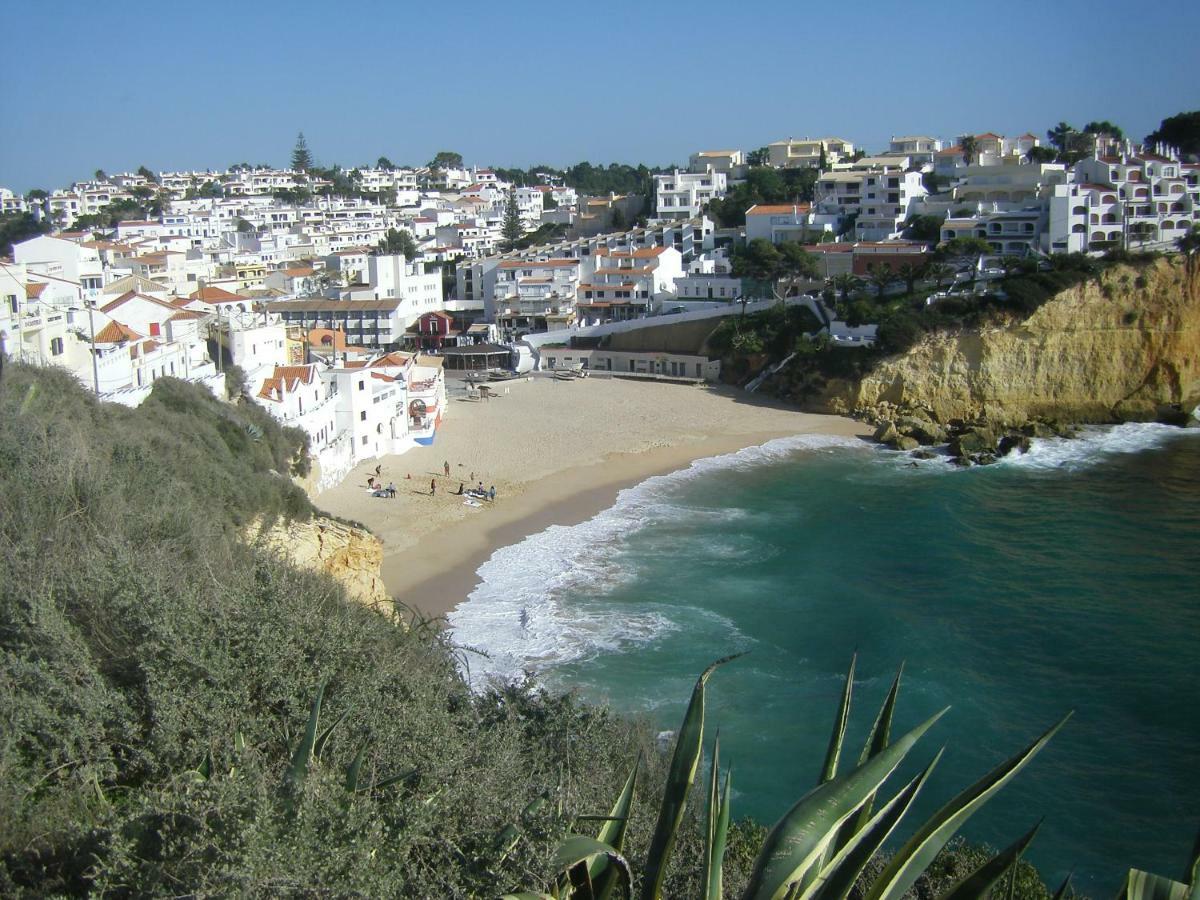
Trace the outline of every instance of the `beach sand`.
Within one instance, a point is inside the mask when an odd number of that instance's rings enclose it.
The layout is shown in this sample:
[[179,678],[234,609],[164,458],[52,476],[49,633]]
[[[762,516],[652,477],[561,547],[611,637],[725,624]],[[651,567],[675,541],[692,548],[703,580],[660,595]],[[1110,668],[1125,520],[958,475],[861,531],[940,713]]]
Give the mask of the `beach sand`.
[[[360,464],[341,484],[313,498],[318,508],[365,525],[384,540],[383,580],[392,597],[428,616],[443,616],[466,598],[477,583],[476,570],[494,551],[555,524],[575,525],[612,505],[619,491],[654,475],[682,469],[696,459],[728,453],[779,437],[809,433],[855,436],[870,435],[866,425],[847,418],[803,413],[730,388],[604,378],[563,381],[541,375],[499,384],[500,395],[488,401],[466,401],[461,381],[448,380],[449,406],[433,445]],[[496,501],[472,509],[454,494],[461,482],[467,488],[480,481],[497,489]],[[394,482],[398,496],[392,500],[374,498],[366,490],[366,479],[382,464],[382,483]],[[431,478],[437,481],[436,495],[430,496]],[[445,477],[442,463],[449,462],[451,474]]]

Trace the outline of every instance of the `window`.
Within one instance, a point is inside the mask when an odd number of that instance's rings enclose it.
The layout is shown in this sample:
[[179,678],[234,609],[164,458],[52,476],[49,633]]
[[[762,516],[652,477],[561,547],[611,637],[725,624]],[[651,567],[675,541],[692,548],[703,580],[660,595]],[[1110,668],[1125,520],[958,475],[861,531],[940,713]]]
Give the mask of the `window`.
[[360,421],[365,421],[367,417],[367,414],[365,410],[360,412]]
[[17,297],[15,294],[11,294],[6,297],[11,312],[15,315],[18,311],[18,306]]
[[358,383],[358,390],[361,390],[360,391],[365,389],[365,381],[361,379]]
[[63,340],[62,338],[53,338],[50,342],[50,346],[51,354],[55,356],[62,355],[64,351]]
[[363,435],[361,439],[361,443],[362,445],[366,445],[368,440],[368,436],[367,435]]

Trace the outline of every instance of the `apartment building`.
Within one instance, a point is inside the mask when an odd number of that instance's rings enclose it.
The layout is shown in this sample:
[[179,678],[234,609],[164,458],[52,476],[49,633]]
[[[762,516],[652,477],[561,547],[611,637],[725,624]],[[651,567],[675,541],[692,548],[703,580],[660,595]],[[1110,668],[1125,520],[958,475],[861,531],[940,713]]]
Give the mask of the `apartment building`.
[[279,316],[286,325],[301,327],[306,330],[321,328],[342,330],[351,344],[368,348],[389,349],[397,347],[410,319],[406,320],[403,310],[404,301],[400,299],[374,300],[363,299],[339,300],[324,298],[269,302],[266,307],[268,312]]
[[558,330],[573,324],[581,270],[580,259],[559,259],[538,260],[504,260],[497,265],[491,310],[484,306],[487,317],[496,323],[505,339],[513,340],[526,333]]
[[901,169],[880,167],[861,171],[826,172],[817,182],[815,208],[823,212],[838,212],[845,218],[854,217],[854,238],[859,241],[879,241],[898,237],[918,200],[927,194],[920,173]]
[[675,298],[675,279],[683,275],[682,255],[675,248],[663,246],[628,250],[597,249],[592,260],[594,269],[577,288],[576,312],[581,324],[593,324],[637,318],[657,309],[665,298]]
[[855,149],[852,143],[839,138],[828,137],[814,139],[810,138],[798,139],[791,138],[770,143],[768,147],[768,164],[775,168],[819,168],[823,162],[828,166],[848,159],[854,155]]
[[1097,231],[1105,231],[1105,244],[1132,247],[1174,241],[1200,222],[1195,183],[1196,168],[1186,168],[1174,151],[1161,146],[1139,150],[1127,146],[1120,153],[1083,159],[1075,165],[1076,181],[1093,187],[1087,192],[1089,248],[1103,248]]
[[690,154],[688,172],[699,174],[711,170],[725,175],[730,184],[744,179],[747,167],[745,151],[740,150],[707,150]]
[[943,149],[943,142],[936,138],[924,135],[891,136],[888,150],[883,156],[907,157],[912,165],[922,167],[932,166],[936,154]]
[[711,165],[707,165],[701,172],[685,172],[675,169],[672,174],[654,176],[655,185],[657,217],[662,219],[689,220],[701,215],[711,200],[723,197],[727,191],[727,173],[718,171]]

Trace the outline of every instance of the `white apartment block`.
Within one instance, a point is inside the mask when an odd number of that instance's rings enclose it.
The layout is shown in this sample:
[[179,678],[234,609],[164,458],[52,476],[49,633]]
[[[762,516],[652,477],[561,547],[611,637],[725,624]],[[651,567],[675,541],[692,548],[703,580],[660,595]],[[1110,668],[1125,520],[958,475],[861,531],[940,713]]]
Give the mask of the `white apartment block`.
[[484,312],[499,326],[502,335],[514,340],[527,333],[558,330],[570,326],[575,321],[575,306],[582,262],[577,259],[547,259],[543,260],[506,260],[498,264],[493,292],[492,310]]
[[597,249],[591,260],[593,269],[578,286],[576,309],[580,324],[592,325],[638,318],[661,307],[664,301],[675,298],[675,280],[684,274],[681,254],[675,248],[662,246],[625,250]]
[[853,144],[840,138],[827,137],[814,139],[809,138],[799,139],[790,138],[768,144],[768,164],[775,168],[816,168],[820,166],[823,158],[827,167],[854,156],[855,149]]
[[889,150],[883,155],[906,157],[910,160],[911,164],[922,167],[933,165],[936,153],[943,149],[943,142],[936,138],[923,135],[906,135],[904,136],[892,136],[889,143]]
[[741,150],[709,150],[692,153],[689,158],[689,172],[699,174],[711,170],[725,175],[728,182],[735,182],[744,178],[747,166],[745,152]]
[[654,176],[655,183],[657,216],[662,219],[691,219],[701,215],[711,200],[723,197],[727,190],[727,175],[708,165],[702,172],[682,172],[676,168],[672,174]]
[[865,171],[828,172],[822,175],[816,185],[816,201],[813,206],[823,212],[838,212],[844,217],[854,216],[854,238],[858,241],[875,241],[892,239],[898,237],[918,200],[927,194],[919,172],[882,168]]

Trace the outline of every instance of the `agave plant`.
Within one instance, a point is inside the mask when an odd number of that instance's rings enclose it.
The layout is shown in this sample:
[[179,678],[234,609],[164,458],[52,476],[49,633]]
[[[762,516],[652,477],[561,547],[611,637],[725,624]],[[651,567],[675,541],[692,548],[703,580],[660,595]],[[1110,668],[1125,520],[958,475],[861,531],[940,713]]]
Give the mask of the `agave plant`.
[[[945,708],[893,741],[890,733],[902,675],[897,673],[854,768],[838,774],[844,738],[851,707],[855,661],[851,660],[826,755],[815,787],[797,801],[766,836],[741,900],[845,900],[868,862],[901,822],[941,757],[940,749],[918,775],[876,808],[875,801],[887,781],[928,730],[947,712]],[[1070,712],[1045,733],[948,802],[914,832],[871,885],[865,900],[899,900],[964,823],[1036,756],[1070,716]],[[572,834],[563,841],[555,858],[556,877],[548,893],[527,892],[506,895],[505,900],[536,900],[540,898],[596,900],[612,897],[620,884],[631,897],[634,875],[621,847],[636,784],[637,765],[597,837]],[[641,872],[641,900],[660,900],[668,862],[702,755],[706,683],[716,668],[736,658],[728,657],[711,664],[698,679],[677,738],[656,827]],[[703,900],[721,898],[724,848],[730,819],[730,774],[721,785],[719,742],[714,741],[704,820],[704,870],[699,873]],[[1037,833],[1038,825],[949,889],[940,900],[980,900],[1009,872]],[[1158,896],[1130,894],[1126,900],[1158,900]]]

